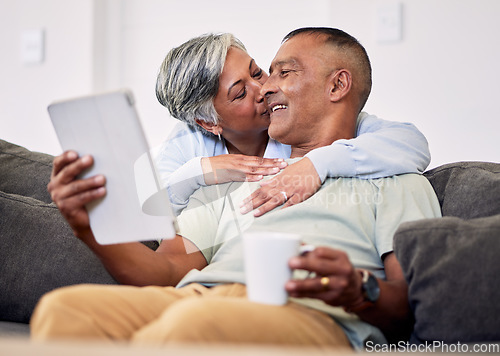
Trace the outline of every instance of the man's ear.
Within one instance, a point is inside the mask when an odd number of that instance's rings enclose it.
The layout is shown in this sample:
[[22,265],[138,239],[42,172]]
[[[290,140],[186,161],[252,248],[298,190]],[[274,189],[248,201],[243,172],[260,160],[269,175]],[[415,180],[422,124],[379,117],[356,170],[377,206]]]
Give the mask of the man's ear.
[[350,72],[345,69],[341,69],[334,73],[331,79],[330,84],[330,100],[336,102],[340,100],[347,95],[351,88],[352,84],[352,77]]
[[222,128],[217,124],[209,122],[204,121],[199,119],[195,119],[195,121],[196,123],[207,131],[208,131],[217,136],[221,134],[222,134]]

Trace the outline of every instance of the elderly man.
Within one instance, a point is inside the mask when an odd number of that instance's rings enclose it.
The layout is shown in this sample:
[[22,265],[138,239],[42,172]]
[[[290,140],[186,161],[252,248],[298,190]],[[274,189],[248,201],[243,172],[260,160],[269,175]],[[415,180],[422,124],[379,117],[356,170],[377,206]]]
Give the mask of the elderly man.
[[[33,338],[95,338],[157,343],[182,342],[270,343],[292,345],[362,347],[368,341],[384,343],[406,328],[409,318],[407,287],[399,264],[392,251],[392,235],[402,221],[440,216],[439,205],[430,184],[421,175],[411,174],[371,180],[349,178],[327,179],[317,193],[302,203],[274,211],[254,219],[252,214],[242,214],[235,207],[242,206],[242,213],[249,210],[248,191],[257,189],[257,183],[229,183],[201,188],[193,195],[187,208],[179,218],[180,235],[172,240],[164,240],[155,253],[140,244],[100,246],[96,243],[89,225],[84,204],[105,194],[104,179],[99,176],[79,182],[74,176],[93,163],[90,157],[79,158],[69,151],[56,159],[50,188],[53,198],[79,238],[94,250],[114,277],[129,284],[172,286],[178,287],[80,286],[61,289],[45,295],[36,310],[31,324]],[[340,30],[327,28],[306,28],[294,31],[286,37],[271,65],[269,78],[262,89],[271,111],[270,137],[292,146],[292,160],[298,160],[313,149],[329,145],[336,140],[353,138],[357,117],[367,99],[371,88],[371,72],[368,56],[357,40]],[[290,268],[315,272],[307,278],[291,280],[285,285],[292,299],[282,307],[249,302],[246,298],[240,232],[245,229],[301,233],[303,241],[318,247],[313,252],[289,260]],[[304,167],[311,164],[309,160],[303,160]]]

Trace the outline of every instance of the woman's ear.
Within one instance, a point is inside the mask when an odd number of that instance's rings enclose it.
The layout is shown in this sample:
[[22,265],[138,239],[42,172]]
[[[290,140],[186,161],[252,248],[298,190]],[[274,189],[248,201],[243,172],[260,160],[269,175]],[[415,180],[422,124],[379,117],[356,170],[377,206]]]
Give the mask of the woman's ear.
[[352,84],[352,77],[350,72],[345,69],[341,69],[334,73],[331,80],[330,85],[330,100],[336,102],[340,100],[347,95],[351,88]]
[[196,123],[207,131],[210,132],[215,135],[218,136],[222,134],[222,128],[217,124],[209,122],[204,121],[199,119],[195,119],[195,121]]

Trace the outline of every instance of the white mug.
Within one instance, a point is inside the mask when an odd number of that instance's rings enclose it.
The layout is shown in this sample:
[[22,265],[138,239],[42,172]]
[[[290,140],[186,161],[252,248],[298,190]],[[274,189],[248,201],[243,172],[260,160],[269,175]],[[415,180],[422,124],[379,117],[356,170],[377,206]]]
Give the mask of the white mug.
[[286,282],[291,279],[292,272],[288,265],[288,260],[292,257],[300,254],[300,247],[301,243],[299,235],[287,233],[267,232],[248,232],[243,234],[244,262],[246,281],[248,299],[254,302],[276,305],[284,305],[287,301],[288,295],[285,289]]

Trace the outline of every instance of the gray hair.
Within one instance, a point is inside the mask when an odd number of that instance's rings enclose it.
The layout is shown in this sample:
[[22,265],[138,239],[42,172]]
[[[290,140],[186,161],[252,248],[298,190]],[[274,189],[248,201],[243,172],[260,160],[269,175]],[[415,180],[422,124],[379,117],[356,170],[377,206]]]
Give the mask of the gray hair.
[[[156,95],[159,102],[168,109],[172,116],[196,128],[202,128],[197,125],[195,120],[199,119],[217,125],[219,117],[215,109],[213,101],[218,91],[219,81],[229,48],[234,47],[247,51],[244,46],[233,34],[226,33],[224,34],[206,34],[192,39],[169,51],[160,68],[156,84]],[[202,132],[207,133],[203,128]]]

